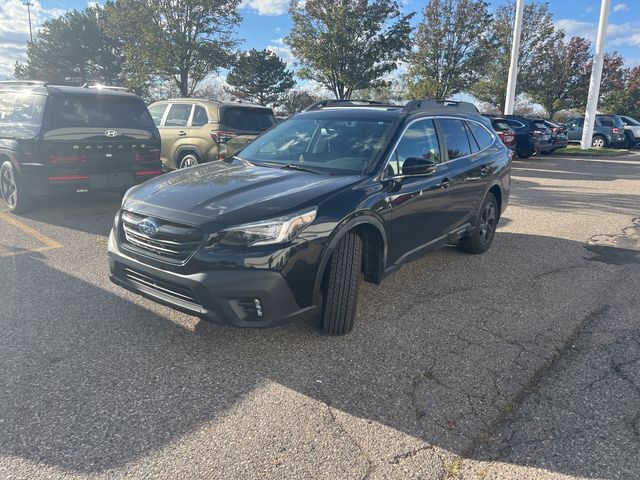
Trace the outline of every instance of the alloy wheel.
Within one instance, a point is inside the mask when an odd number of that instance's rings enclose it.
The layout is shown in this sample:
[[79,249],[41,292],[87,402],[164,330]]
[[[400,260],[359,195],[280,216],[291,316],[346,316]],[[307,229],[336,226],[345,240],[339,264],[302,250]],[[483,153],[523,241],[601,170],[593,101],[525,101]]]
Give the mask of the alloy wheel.
[[182,159],[180,163],[180,168],[186,168],[198,165],[199,164],[198,159],[193,155],[189,154],[182,158]]
[[605,147],[605,141],[604,139],[600,137],[597,137],[592,140],[592,147],[597,148],[601,148]]
[[495,204],[492,202],[488,202],[485,206],[482,212],[480,220],[480,242],[485,246],[491,239],[496,226],[496,222],[497,218]]

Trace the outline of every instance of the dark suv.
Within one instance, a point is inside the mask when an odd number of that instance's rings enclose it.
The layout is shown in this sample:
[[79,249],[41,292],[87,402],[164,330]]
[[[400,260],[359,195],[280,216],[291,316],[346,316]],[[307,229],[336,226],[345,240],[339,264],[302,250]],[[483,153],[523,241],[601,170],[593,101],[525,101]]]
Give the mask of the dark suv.
[[519,115],[505,115],[508,125],[514,130],[516,139],[516,154],[521,158],[527,158],[537,153],[547,154],[553,150],[553,144],[552,133],[545,123],[543,119],[537,118],[532,118]]
[[0,82],[0,193],[10,211],[18,213],[26,211],[33,206],[34,198],[61,192],[72,192],[88,190],[109,190],[122,191],[161,173],[159,133],[143,101],[133,94],[106,88],[49,86],[41,82],[11,82]]
[[[627,143],[627,139],[622,118],[616,115],[603,115],[597,114],[596,116],[592,138],[591,147],[595,148],[616,147],[624,147]],[[584,117],[576,117],[566,121],[563,125],[567,130],[568,141],[575,143],[581,142],[584,126]]]
[[125,196],[109,239],[108,253],[112,282],[156,301],[212,321],[247,327],[264,327],[303,317],[319,318],[319,327],[329,334],[343,334],[352,330],[361,273],[366,281],[376,283],[408,261],[444,245],[456,243],[466,252],[481,253],[490,248],[499,218],[509,202],[511,155],[492,129],[490,121],[478,114],[474,105],[461,102],[414,100],[404,107],[349,101],[324,101],[272,128],[226,160],[176,171],[131,189]]

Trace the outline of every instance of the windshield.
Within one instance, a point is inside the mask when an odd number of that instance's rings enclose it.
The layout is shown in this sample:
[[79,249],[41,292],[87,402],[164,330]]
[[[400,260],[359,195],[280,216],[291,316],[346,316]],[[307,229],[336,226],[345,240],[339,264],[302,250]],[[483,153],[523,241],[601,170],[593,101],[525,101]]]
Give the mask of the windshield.
[[253,162],[280,165],[294,165],[336,174],[362,174],[376,158],[383,146],[392,123],[392,119],[366,118],[352,117],[346,120],[343,116],[339,118],[320,119],[316,118],[294,117],[280,124],[256,139],[238,153],[238,157]]
[[114,127],[147,129],[154,128],[154,122],[142,100],[132,97],[109,95],[85,95],[56,95],[52,97],[50,105],[47,109],[47,123],[50,128]]

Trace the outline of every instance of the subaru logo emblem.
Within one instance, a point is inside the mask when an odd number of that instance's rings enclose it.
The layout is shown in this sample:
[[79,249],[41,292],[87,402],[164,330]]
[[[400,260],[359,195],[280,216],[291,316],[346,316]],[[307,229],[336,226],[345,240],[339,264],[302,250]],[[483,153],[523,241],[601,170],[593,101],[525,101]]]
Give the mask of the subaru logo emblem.
[[155,235],[158,231],[160,226],[155,219],[151,218],[145,218],[137,224],[138,230],[145,235],[150,236]]
[[118,134],[119,133],[115,130],[111,129],[105,131],[105,136],[110,137],[116,137]]

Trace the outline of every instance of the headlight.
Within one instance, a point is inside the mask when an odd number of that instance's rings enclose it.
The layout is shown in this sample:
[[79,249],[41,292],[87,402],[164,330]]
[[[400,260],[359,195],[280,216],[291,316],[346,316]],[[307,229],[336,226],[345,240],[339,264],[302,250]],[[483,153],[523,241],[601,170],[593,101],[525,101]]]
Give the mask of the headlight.
[[276,244],[289,242],[295,238],[300,232],[303,229],[315,220],[317,212],[317,208],[302,213],[298,213],[265,221],[246,224],[226,229],[211,235],[207,243],[207,247],[212,247],[216,245],[241,246],[255,246]]

